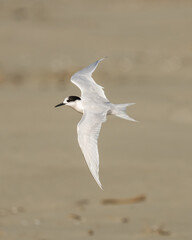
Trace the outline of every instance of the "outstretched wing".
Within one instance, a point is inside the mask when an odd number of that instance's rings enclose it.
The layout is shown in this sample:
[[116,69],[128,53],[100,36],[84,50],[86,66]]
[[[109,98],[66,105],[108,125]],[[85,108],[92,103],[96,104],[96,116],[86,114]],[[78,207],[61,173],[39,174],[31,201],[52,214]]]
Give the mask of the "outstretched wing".
[[107,120],[106,119],[107,111],[103,111],[105,112],[96,113],[90,112],[84,112],[84,114],[77,127],[78,137],[78,141],[89,169],[95,180],[101,189],[102,189],[101,183],[99,179],[99,161],[98,144],[98,139],[102,123]]
[[104,58],[97,61],[85,68],[74,74],[71,78],[71,82],[75,84],[76,86],[80,88],[82,97],[85,99],[91,99],[99,97],[103,98],[108,101],[103,90],[103,87],[97,84],[92,77],[92,73],[94,72],[98,65],[100,61],[102,61]]

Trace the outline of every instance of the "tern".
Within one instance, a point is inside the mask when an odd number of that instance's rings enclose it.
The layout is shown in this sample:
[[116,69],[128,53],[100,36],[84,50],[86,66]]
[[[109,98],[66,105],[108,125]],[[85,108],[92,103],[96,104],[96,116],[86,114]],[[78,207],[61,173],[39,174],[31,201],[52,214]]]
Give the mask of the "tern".
[[101,183],[99,179],[99,162],[98,143],[98,139],[102,124],[106,119],[107,115],[114,115],[121,118],[132,121],[136,122],[137,121],[127,115],[126,110],[127,107],[132,105],[136,103],[116,104],[112,104],[106,97],[104,92],[103,87],[97,84],[92,77],[92,73],[94,72],[98,65],[104,58],[97,61],[74,74],[71,78],[71,82],[79,88],[81,92],[81,97],[75,96],[70,96],[65,98],[63,102],[54,107],[64,106],[65,105],[70,107],[83,114],[81,119],[77,126],[78,142],[83,154],[89,169],[92,175],[99,186],[102,189]]

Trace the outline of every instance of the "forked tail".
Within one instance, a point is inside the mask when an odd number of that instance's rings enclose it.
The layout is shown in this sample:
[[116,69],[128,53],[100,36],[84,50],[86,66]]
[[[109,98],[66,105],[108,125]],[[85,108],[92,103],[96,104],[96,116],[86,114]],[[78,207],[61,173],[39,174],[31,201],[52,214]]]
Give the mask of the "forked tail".
[[113,104],[114,108],[112,111],[112,114],[116,115],[118,117],[131,121],[137,122],[136,120],[127,115],[126,110],[127,107],[136,104],[134,103],[128,103],[126,104]]

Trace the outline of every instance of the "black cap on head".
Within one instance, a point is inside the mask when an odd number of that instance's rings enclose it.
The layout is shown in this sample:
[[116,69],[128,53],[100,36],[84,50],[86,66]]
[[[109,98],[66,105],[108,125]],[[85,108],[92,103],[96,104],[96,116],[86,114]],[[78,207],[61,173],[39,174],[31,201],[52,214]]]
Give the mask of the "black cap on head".
[[77,100],[81,100],[81,98],[77,96],[69,96],[67,100],[67,102],[73,102]]

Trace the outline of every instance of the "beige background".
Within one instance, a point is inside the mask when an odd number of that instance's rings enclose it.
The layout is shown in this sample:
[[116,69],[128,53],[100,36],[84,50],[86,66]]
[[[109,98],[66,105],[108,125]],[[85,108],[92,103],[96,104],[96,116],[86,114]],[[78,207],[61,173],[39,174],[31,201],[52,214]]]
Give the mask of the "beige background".
[[[191,78],[192,72],[192,1],[128,1],[118,0],[94,1],[82,0],[76,1],[58,0],[54,1],[0,0],[0,107],[1,111],[0,130],[0,239],[10,240],[95,239],[104,240],[145,239],[161,239],[188,240],[192,239],[191,225],[192,221],[192,166],[191,162],[192,152],[192,82]],[[109,57],[99,65],[94,75],[95,80],[104,87],[107,97],[114,103],[136,102],[137,104],[128,109],[128,114],[141,122],[135,124],[111,116],[103,126],[99,139],[100,157],[100,177],[105,191],[100,190],[89,173],[77,142],[76,126],[81,116],[70,108],[53,109],[56,105],[69,95],[80,94],[79,90],[69,82],[71,74],[104,56]],[[146,200],[139,203],[120,205],[102,205],[101,200],[108,198],[120,199],[137,197],[142,194],[146,196]]]

